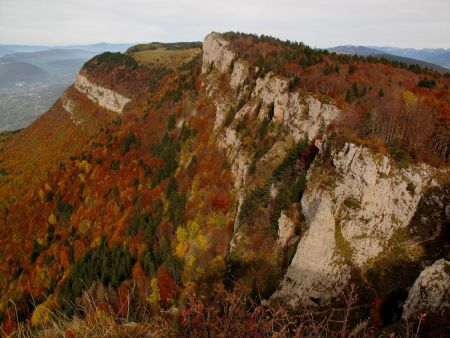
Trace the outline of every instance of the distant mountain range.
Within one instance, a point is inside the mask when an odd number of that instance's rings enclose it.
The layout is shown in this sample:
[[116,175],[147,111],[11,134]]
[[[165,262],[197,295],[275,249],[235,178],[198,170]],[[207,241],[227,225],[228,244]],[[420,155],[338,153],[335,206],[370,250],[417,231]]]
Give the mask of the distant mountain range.
[[450,68],[450,49],[420,49],[404,48],[390,47],[368,46],[362,46],[347,45],[343,46],[328,48],[328,50],[336,53],[355,54],[365,56],[375,56],[384,57],[391,60],[397,60],[409,64],[418,64],[421,66],[437,70],[442,73],[449,72]]
[[48,75],[45,81],[49,81],[52,83],[66,83],[68,84],[72,82],[76,73],[82,66],[85,62],[97,54],[96,52],[78,49],[51,49],[51,50],[28,52],[21,52],[9,54],[0,57],[0,62],[9,63],[16,63],[33,65],[42,69]]
[[71,50],[75,49],[93,52],[98,53],[102,52],[107,51],[115,52],[124,51],[134,44],[121,44],[99,43],[94,44],[82,45],[51,46],[31,45],[12,45],[0,44],[0,56],[8,54],[26,52],[31,52],[44,51],[54,49],[60,49]]

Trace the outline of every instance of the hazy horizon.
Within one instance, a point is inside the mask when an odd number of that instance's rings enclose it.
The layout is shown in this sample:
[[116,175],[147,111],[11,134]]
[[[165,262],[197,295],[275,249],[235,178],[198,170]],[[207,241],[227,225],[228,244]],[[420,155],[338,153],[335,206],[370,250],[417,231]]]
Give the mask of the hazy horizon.
[[427,48],[450,48],[450,2],[445,0],[431,0],[426,2],[414,0],[369,0],[364,2],[352,0],[333,2],[318,0],[313,3],[303,0],[281,0],[277,2],[265,0],[231,0],[227,2],[196,0],[192,1],[184,0],[130,0],[124,5],[120,0],[75,1],[35,0],[1,0],[0,5],[0,44],[55,46],[95,44],[100,42],[134,44],[140,42],[161,41],[165,42],[184,41],[199,41],[211,31],[236,31],[270,35],[286,40],[302,41],[312,47],[323,48],[344,45],[369,46],[385,46],[420,49]]

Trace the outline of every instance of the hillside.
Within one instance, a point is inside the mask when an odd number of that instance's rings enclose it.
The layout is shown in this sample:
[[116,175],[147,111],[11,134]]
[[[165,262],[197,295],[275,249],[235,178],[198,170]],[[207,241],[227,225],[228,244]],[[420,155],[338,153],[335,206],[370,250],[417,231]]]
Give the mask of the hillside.
[[102,53],[84,64],[74,83],[45,115],[23,130],[0,138],[0,219],[0,318],[4,332],[22,335],[115,336],[307,336],[339,336],[394,333],[412,337],[418,329],[425,336],[445,336],[448,326],[449,264],[449,219],[444,206],[449,204],[450,79],[434,71],[397,62],[315,50],[303,44],[269,37],[229,32],[205,36],[200,54],[190,43],[171,48],[148,44],[129,49],[127,53]]
[[10,87],[15,85],[19,83],[30,83],[45,82],[49,79],[49,74],[43,69],[37,66],[24,62],[20,62],[0,61],[0,87]]

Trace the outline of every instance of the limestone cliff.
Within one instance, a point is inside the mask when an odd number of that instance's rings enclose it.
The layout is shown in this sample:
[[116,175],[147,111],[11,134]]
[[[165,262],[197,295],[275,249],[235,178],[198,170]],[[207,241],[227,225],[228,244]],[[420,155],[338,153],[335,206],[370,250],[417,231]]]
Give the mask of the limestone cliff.
[[[253,154],[248,150],[242,137],[235,129],[237,122],[248,116],[257,115],[258,120],[264,120],[272,106],[274,111],[273,122],[279,126],[287,136],[275,143],[259,161],[255,166],[273,166],[281,161],[282,157],[293,142],[297,142],[303,138],[313,139],[328,126],[331,121],[338,116],[340,110],[331,104],[321,102],[318,98],[310,94],[294,92],[289,92],[289,82],[285,79],[270,73],[258,78],[251,85],[248,78],[250,65],[243,60],[239,59],[228,47],[230,43],[216,33],[212,33],[203,40],[203,63],[202,72],[205,76],[204,86],[207,94],[214,101],[216,108],[216,115],[214,129],[217,133],[217,141],[220,147],[225,151],[230,162],[235,179],[235,185],[238,192],[238,201],[237,216],[244,198],[247,177]],[[229,74],[229,89],[225,92],[221,89],[218,74]],[[231,111],[237,108],[231,120],[226,121]],[[287,234],[292,232],[292,228],[282,231]],[[237,230],[239,223],[236,217],[235,230]]]
[[431,167],[419,165],[406,169],[398,169],[387,156],[372,153],[365,147],[347,143],[344,148],[333,153],[333,171],[325,173],[321,163],[317,160],[308,173],[308,187],[302,199],[302,209],[305,215],[308,230],[301,240],[296,253],[280,287],[273,297],[286,299],[293,306],[304,304],[317,305],[318,301],[311,301],[312,297],[319,300],[320,305],[328,304],[333,298],[338,296],[350,279],[351,270],[362,272],[371,266],[372,262],[384,252],[388,251],[391,239],[408,225],[416,210],[419,202],[426,189],[435,183],[433,179],[435,172]]
[[[227,156],[234,176],[237,200],[234,235],[231,245],[232,251],[240,241],[245,241],[239,218],[243,203],[254,181],[248,172],[253,165],[260,180],[279,164],[292,145],[304,139],[313,140],[319,137],[323,140],[315,143],[322,150],[307,173],[307,186],[299,207],[305,219],[306,230],[300,238],[294,230],[298,223],[287,210],[282,211],[277,223],[277,245],[285,250],[299,239],[298,246],[278,289],[272,296],[272,300],[280,300],[294,307],[306,305],[325,306],[333,302],[356,276],[363,288],[382,288],[387,281],[377,281],[375,287],[367,274],[377,274],[376,270],[385,260],[414,262],[416,268],[410,275],[418,274],[417,265],[423,264],[422,257],[426,256],[421,240],[413,237],[414,229],[408,229],[414,216],[418,214],[419,204],[432,189],[438,187],[439,170],[424,164],[415,164],[406,169],[400,168],[389,155],[376,153],[366,147],[349,142],[342,147],[328,144],[326,128],[340,115],[340,110],[329,100],[307,92],[290,91],[289,80],[270,72],[260,75],[258,67],[254,67],[233,51],[229,42],[216,32],[205,37],[203,48],[203,88],[216,107],[214,130],[217,143]],[[262,157],[255,157],[248,138],[239,132],[239,124],[248,120],[257,125],[269,121],[273,127],[269,131],[275,141]],[[270,199],[275,200],[278,193],[277,185],[271,184]],[[325,147],[331,147],[331,152],[325,154]],[[328,156],[332,159],[325,164],[324,158]]]
[[113,111],[117,113],[122,113],[124,106],[132,100],[112,90],[98,85],[92,82],[85,76],[81,74],[78,74],[75,81],[74,85],[77,90],[82,93],[86,94],[89,99],[93,102],[106,109]]

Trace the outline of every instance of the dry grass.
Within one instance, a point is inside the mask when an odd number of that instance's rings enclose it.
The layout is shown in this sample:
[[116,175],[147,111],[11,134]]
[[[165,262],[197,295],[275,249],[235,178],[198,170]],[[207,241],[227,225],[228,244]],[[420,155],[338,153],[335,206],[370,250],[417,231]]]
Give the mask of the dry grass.
[[192,49],[171,50],[167,50],[163,49],[140,51],[129,54],[137,61],[144,64],[157,64],[168,67],[168,68],[175,69],[181,65],[189,61],[201,52],[201,48],[190,48]]
[[[307,310],[294,314],[281,307],[263,306],[251,300],[247,295],[247,291],[238,287],[232,293],[222,289],[216,290],[215,296],[207,298],[192,294],[186,295],[184,306],[180,309],[150,309],[141,315],[145,319],[137,324],[110,311],[100,310],[91,294],[87,294],[89,301],[83,308],[77,307],[78,311],[84,314],[82,318],[77,316],[70,318],[60,311],[53,309],[45,309],[46,320],[44,325],[32,326],[29,322],[17,324],[16,329],[10,336],[19,338],[40,337],[225,337],[369,337],[381,334],[369,327],[368,320],[356,322],[350,319],[358,299],[353,286],[343,296],[347,305],[338,310],[332,310],[320,315]],[[387,337],[396,337],[415,338],[419,337],[420,325],[424,318],[419,318],[419,324],[405,323],[400,334],[382,332]],[[6,336],[6,332],[1,333]]]
[[[307,310],[294,314],[281,307],[263,306],[249,299],[246,291],[237,287],[232,293],[221,289],[211,299],[192,294],[186,295],[185,303],[182,309],[162,309],[150,308],[139,315],[145,319],[137,324],[110,311],[100,310],[96,303],[93,295],[86,291],[87,303],[84,307],[77,307],[77,311],[84,314],[82,318],[77,316],[70,318],[60,311],[53,309],[45,309],[46,324],[33,327],[30,323],[18,323],[10,337],[26,338],[33,337],[193,337],[338,337],[372,337],[381,334],[369,327],[368,320],[357,322],[350,319],[358,299],[353,286],[342,295],[346,305],[338,310],[332,310],[320,315]],[[381,336],[392,337],[418,338],[421,324],[425,317],[419,317],[419,325],[405,322],[400,333],[383,332]],[[1,333],[6,336],[6,332]]]

